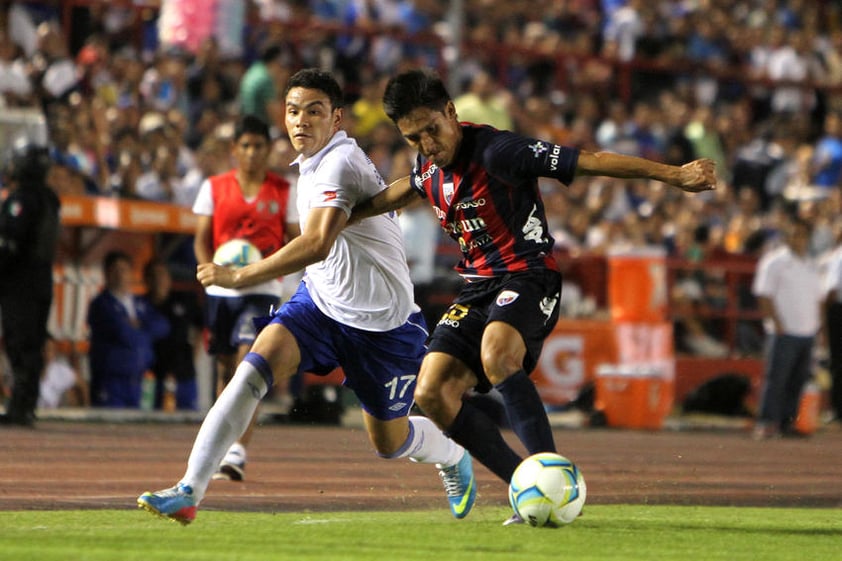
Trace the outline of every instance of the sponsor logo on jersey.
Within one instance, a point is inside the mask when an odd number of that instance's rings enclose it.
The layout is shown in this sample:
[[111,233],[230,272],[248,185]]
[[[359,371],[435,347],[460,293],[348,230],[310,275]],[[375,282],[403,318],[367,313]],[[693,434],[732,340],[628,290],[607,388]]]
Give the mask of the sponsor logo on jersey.
[[493,241],[492,237],[488,234],[484,233],[472,239],[468,242],[461,236],[459,236],[458,241],[461,251],[466,254],[471,251],[492,243]]
[[423,172],[420,176],[416,175],[416,185],[420,188],[423,182],[429,179],[438,169],[436,165],[432,164],[427,170]]
[[537,209],[537,205],[533,205],[533,208],[529,216],[525,225],[523,226],[522,231],[524,235],[524,239],[541,244],[547,243],[548,240],[543,237],[544,230],[539,218],[535,216]]
[[395,412],[399,411],[407,406],[407,403],[401,402],[397,402],[389,407],[388,409]]
[[535,158],[538,158],[542,154],[548,150],[547,146],[544,142],[538,141],[535,144],[528,146],[530,150],[532,150]]
[[486,228],[488,226],[481,217],[477,217],[448,223],[444,228],[448,234],[459,234],[465,232],[477,232]]
[[478,208],[486,205],[486,198],[479,198],[481,199],[474,200],[460,201],[453,207],[457,210],[463,210],[473,208]]
[[505,306],[512,303],[519,297],[519,293],[509,290],[504,290],[497,296],[496,303],[497,306]]
[[561,150],[561,147],[558,145],[554,145],[552,151],[549,156],[549,160],[550,166],[551,171],[557,171],[559,162],[559,158]]
[[467,317],[471,307],[459,304],[453,304],[442,316],[437,325],[444,325],[456,328],[458,328],[461,320]]

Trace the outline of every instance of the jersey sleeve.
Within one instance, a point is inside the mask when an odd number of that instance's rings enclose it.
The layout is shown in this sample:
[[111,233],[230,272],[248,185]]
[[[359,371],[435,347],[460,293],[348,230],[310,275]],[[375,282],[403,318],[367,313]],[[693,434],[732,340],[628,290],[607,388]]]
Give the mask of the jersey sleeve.
[[567,147],[541,140],[526,137],[507,131],[497,131],[483,152],[483,162],[487,170],[494,175],[515,180],[525,177],[542,177],[553,178],[567,185],[574,180],[579,153],[578,149]]
[[422,168],[422,160],[420,154],[416,156],[416,161],[410,174],[410,185],[423,199],[427,199],[427,194],[423,187]]
[[342,209],[349,217],[358,197],[356,186],[359,182],[359,173],[344,155],[342,158],[332,158],[324,160],[314,175],[312,186],[308,193],[308,208],[336,207]]
[[212,195],[211,183],[209,179],[205,179],[202,183],[197,194],[196,198],[192,207],[192,212],[197,215],[208,216],[212,216],[214,213],[214,205]]
[[288,180],[290,184],[288,192],[288,201],[286,215],[286,223],[299,223],[299,214],[297,206],[297,179],[293,178],[289,178]]
[[752,283],[752,292],[755,296],[762,297],[771,297],[774,293],[774,286],[775,262],[778,254],[768,254],[763,257],[759,261],[756,269],[756,273]]

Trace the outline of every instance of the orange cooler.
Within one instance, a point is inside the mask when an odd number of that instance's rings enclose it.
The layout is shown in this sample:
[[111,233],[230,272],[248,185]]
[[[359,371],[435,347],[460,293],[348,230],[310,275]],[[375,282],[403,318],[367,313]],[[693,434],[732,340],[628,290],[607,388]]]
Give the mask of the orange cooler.
[[611,427],[643,429],[662,429],[664,419],[672,409],[674,388],[671,380],[655,369],[649,368],[620,367],[616,365],[602,365],[597,369],[596,382],[596,400],[595,407],[605,415],[607,425]]
[[610,252],[608,256],[608,303],[612,320],[623,322],[661,322],[667,317],[667,287],[665,253],[661,248],[641,248],[635,250]]

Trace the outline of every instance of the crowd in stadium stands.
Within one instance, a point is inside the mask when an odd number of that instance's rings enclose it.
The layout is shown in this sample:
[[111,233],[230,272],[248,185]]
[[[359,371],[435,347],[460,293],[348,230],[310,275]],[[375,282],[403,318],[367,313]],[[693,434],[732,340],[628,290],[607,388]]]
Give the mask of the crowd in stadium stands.
[[[447,46],[456,37],[448,23],[452,3],[442,0],[254,0],[248,4],[239,52],[233,55],[211,37],[194,49],[161,41],[155,19],[163,2],[80,2],[68,11],[60,2],[11,2],[0,10],[0,101],[5,107],[36,106],[45,112],[54,164],[51,180],[58,193],[129,197],[190,205],[203,178],[227,169],[231,124],[258,87],[245,74],[260,73],[280,91],[291,72],[308,65],[335,71],[350,94],[346,124],[388,181],[406,174],[413,158],[379,105],[385,77],[419,63],[447,72],[459,115],[562,144],[639,155],[675,164],[706,156],[716,161],[722,184],[716,191],[694,196],[629,180],[579,179],[566,189],[549,180],[541,186],[558,249],[572,255],[651,244],[663,246],[670,256],[698,264],[708,259],[754,259],[777,240],[785,214],[794,210],[813,225],[811,249],[815,255],[827,255],[842,239],[842,95],[842,9],[838,2],[814,0],[464,0],[462,48]],[[680,276],[672,294],[674,308],[723,305],[723,280],[698,268]],[[730,352],[707,321],[688,320],[679,326],[684,351],[716,356]],[[287,141],[277,140],[273,166],[284,167],[291,155]],[[747,328],[738,351],[758,352],[758,335]],[[283,126],[270,100],[263,109],[276,130]]]

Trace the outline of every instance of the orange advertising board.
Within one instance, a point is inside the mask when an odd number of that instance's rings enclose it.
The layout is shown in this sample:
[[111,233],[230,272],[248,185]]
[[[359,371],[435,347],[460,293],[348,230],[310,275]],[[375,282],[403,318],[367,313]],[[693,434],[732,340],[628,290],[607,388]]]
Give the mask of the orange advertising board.
[[576,397],[585,384],[594,380],[597,366],[603,363],[612,363],[616,361],[617,349],[614,327],[610,322],[593,320],[561,320],[546,340],[535,371],[531,376],[537,387],[542,400],[549,405],[564,405]]
[[592,320],[561,320],[547,339],[535,372],[531,375],[545,404],[561,406],[575,398],[586,384],[595,384],[599,370],[628,373],[645,372],[647,377],[655,376],[664,381],[665,390],[663,399],[672,404],[672,390],[675,374],[675,362],[672,341],[672,325],[668,322],[647,323],[643,322],[616,322]]
[[61,196],[61,221],[64,226],[91,227],[137,232],[159,233],[163,232],[192,234],[195,230],[197,220],[189,208],[169,204],[147,201],[127,200],[103,197],[77,196]]

